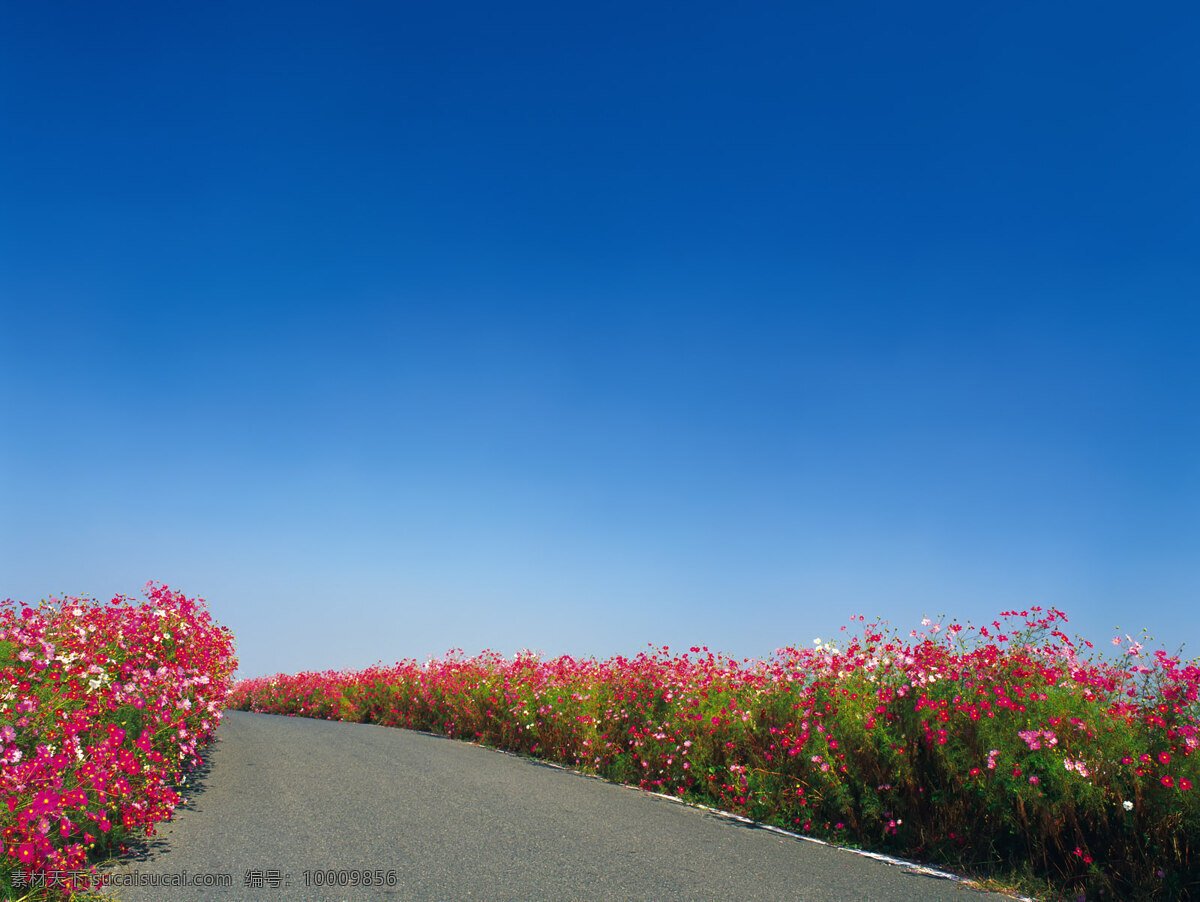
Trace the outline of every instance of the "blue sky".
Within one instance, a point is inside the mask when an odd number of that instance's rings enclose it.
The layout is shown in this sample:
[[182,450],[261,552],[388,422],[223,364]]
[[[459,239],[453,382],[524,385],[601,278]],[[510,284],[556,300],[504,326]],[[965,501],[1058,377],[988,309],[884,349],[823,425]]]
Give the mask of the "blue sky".
[[696,643],[751,657],[835,633],[851,614],[881,616],[906,631],[927,614],[985,621],[1007,608],[1058,605],[1093,642],[1145,628],[1169,647],[1200,643],[1200,156],[1200,17],[1193,4],[851,4],[675,5],[226,3],[103,7],[50,2],[6,4],[0,34],[0,597],[134,593],[151,578],[202,597],[238,638],[243,675],[361,666],[459,649],[601,656]]

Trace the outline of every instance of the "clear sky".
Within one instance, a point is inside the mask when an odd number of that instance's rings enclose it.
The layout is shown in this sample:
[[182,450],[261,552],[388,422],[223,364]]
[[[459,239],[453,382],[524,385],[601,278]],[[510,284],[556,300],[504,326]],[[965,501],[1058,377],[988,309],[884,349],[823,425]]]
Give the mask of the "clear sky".
[[361,666],[459,649],[603,656],[697,644],[751,657],[834,634],[852,613],[884,617],[905,632],[927,614],[986,620],[1008,607],[1060,606],[1082,636],[1106,644],[1115,625],[1200,655],[1200,11],[1194,3],[500,4],[249,2],[87,4],[29,0],[0,9],[0,597],[134,593],[151,578],[203,598],[238,638],[243,675]]

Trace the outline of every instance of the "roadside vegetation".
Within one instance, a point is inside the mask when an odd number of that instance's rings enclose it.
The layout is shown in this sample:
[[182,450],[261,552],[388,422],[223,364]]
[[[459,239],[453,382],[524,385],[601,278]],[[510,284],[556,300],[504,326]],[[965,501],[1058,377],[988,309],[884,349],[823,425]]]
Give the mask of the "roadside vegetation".
[[6,600],[0,608],[0,829],[4,855],[0,861],[0,898],[11,900],[92,899],[99,886],[94,865],[120,851],[127,837],[153,834],[155,824],[169,818],[181,799],[178,788],[190,767],[199,761],[197,751],[217,727],[237,664],[232,634],[212,621],[204,603],[159,585],[148,583],[143,603],[119,595],[106,604],[86,598],[47,599],[36,606]]
[[696,646],[682,653],[666,648],[605,660],[451,653],[440,660],[403,662],[356,672],[303,673],[242,681],[233,687],[228,704],[240,710],[378,724],[432,732],[536,757],[830,841],[928,862],[1045,899],[1200,899],[1200,871],[1195,846],[1200,839],[1200,703],[1200,666],[1117,636],[1107,657],[1063,632],[1064,613],[1034,609],[1006,612],[987,626],[925,621],[905,637],[860,617],[838,642],[780,649],[764,660],[736,660]]

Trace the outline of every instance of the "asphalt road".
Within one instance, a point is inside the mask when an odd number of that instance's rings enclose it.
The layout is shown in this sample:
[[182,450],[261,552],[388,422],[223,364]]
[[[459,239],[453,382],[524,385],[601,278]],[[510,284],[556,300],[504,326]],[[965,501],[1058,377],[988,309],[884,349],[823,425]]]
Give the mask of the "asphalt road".
[[[206,754],[206,764],[189,780],[188,802],[145,846],[106,872],[124,881],[228,881],[229,886],[111,886],[106,893],[123,902],[197,902],[202,899],[259,902],[346,902],[385,900],[786,900],[824,902],[1012,902],[1007,898],[830,847],[796,839],[632,789],[452,740],[388,728],[229,711]],[[378,885],[328,886],[329,880],[363,880],[365,874]]]

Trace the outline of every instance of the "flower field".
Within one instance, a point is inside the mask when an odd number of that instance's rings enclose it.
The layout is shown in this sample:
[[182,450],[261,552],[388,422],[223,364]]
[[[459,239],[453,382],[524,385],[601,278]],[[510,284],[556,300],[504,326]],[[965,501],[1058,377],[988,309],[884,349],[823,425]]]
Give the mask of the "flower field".
[[154,824],[170,817],[181,798],[175,788],[197,758],[197,749],[217,726],[237,663],[231,633],[213,622],[203,603],[150,583],[143,604],[118,596],[106,605],[82,598],[49,599],[36,607],[6,601],[0,609],[0,785],[0,826],[4,855],[0,870],[0,892],[6,900],[62,898],[93,886],[92,863],[134,833],[154,834]]
[[929,622],[903,637],[862,619],[836,645],[817,641],[812,648],[782,648],[765,660],[737,660],[699,648],[676,654],[667,648],[601,661],[453,652],[441,660],[407,661],[357,672],[304,673],[240,681],[229,696],[230,708],[426,730],[550,760],[607,778],[716,807],[816,837],[940,864],[1040,895],[1076,899],[1200,899],[1200,869],[1193,843],[1200,840],[1200,756],[1200,667],[1117,636],[1108,659],[1062,632],[1063,613],[1035,609],[1005,613],[986,627]]

